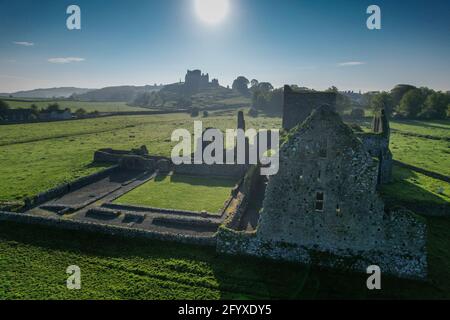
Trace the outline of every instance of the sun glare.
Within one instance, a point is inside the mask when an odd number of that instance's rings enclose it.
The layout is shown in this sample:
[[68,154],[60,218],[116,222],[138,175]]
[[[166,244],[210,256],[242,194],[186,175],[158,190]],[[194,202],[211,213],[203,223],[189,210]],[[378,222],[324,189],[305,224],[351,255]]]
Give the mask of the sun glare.
[[203,21],[209,24],[217,24],[224,20],[227,15],[229,11],[230,3],[229,5],[229,0],[195,0],[195,6],[196,12],[199,18]]

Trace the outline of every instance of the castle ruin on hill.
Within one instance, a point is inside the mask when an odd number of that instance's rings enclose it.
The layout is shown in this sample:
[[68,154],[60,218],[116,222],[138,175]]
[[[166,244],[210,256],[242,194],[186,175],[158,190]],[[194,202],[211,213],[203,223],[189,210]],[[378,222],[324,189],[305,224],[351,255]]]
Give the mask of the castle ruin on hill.
[[188,70],[185,76],[185,81],[184,85],[185,87],[185,91],[191,93],[196,93],[203,90],[210,88],[219,87],[219,81],[216,79],[214,79],[210,82],[209,74],[204,74],[199,70]]

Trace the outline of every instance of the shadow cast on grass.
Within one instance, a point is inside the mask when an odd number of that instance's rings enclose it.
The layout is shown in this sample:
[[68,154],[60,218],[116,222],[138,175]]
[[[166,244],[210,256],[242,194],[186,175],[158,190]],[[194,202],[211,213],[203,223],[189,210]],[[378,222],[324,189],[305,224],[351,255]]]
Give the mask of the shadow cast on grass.
[[[449,128],[444,125],[450,125],[450,122],[445,120],[438,120],[432,121],[435,123],[427,123],[423,121],[417,120],[408,120],[404,121],[398,120],[394,123],[409,125],[412,125],[425,128],[433,129],[437,129],[450,130]],[[440,125],[438,124],[442,124],[442,126]]]
[[[450,296],[450,292],[436,287],[436,285],[449,289],[448,265],[450,260],[448,243],[442,243],[444,228],[441,220],[431,225],[433,229],[439,227],[439,235],[435,237],[431,236],[433,242],[440,241],[440,246],[431,259],[433,264],[430,268],[434,277],[431,282],[426,283],[383,277],[383,290],[378,292],[368,291],[366,285],[367,275],[314,268],[307,266],[242,256],[230,256],[217,253],[214,248],[189,245],[151,240],[135,239],[127,239],[79,231],[75,233],[46,227],[2,222],[0,226],[0,241],[24,244],[31,248],[38,247],[57,253],[57,258],[63,252],[89,259],[95,259],[90,262],[101,267],[105,263],[111,271],[124,272],[141,275],[149,279],[176,279],[177,275],[186,274],[192,281],[192,291],[195,296],[196,286],[203,286],[207,289],[218,290],[222,299],[289,299],[386,298],[441,298]],[[195,281],[204,277],[205,268],[211,270],[218,284],[217,288],[207,284],[200,284]],[[161,266],[157,273],[144,268],[154,262]],[[450,227],[450,219],[444,219],[444,227]],[[190,286],[190,280],[186,283],[179,283]],[[447,275],[441,275],[446,269]],[[445,250],[443,255],[440,250]]]
[[429,191],[407,180],[408,179],[418,179],[418,174],[410,169],[395,167],[394,170],[394,182],[390,184],[383,186],[381,190],[381,194],[386,204],[387,209],[397,206],[402,206],[416,213],[421,214],[438,216],[448,214],[449,206],[448,202]]

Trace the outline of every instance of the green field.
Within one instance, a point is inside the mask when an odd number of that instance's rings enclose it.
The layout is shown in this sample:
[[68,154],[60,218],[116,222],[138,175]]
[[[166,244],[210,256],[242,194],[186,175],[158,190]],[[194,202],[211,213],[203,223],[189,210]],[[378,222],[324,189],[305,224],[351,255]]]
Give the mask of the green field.
[[[391,135],[391,149],[394,159],[423,169],[445,175],[450,176],[450,120],[432,121],[419,121],[411,120],[409,121],[391,121],[390,124],[392,130]],[[369,131],[369,122],[362,124],[365,131]]]
[[204,211],[212,213],[218,213],[223,207],[226,200],[230,197],[232,188],[236,185],[237,181],[226,179],[206,177],[198,177],[179,175],[171,176],[159,176],[143,185],[133,190],[115,201],[116,203],[123,204],[141,205],[159,208],[164,208],[199,212]]
[[[427,218],[429,229],[428,237],[429,249],[429,280],[425,282],[411,281],[382,276],[382,291],[368,291],[366,285],[367,275],[324,270],[293,264],[276,262],[248,257],[235,257],[217,254],[214,248],[184,245],[158,241],[128,240],[79,232],[75,233],[41,227],[0,222],[0,299],[270,299],[341,299],[346,298],[363,299],[367,298],[378,299],[436,299],[450,298],[450,261],[449,238],[450,220],[441,218]],[[78,265],[81,269],[82,289],[71,291],[65,285],[68,276],[65,272],[69,265]]]
[[[185,128],[193,132],[193,120],[202,120],[205,127],[217,127],[223,129],[236,127],[236,110],[225,115],[193,119],[188,114],[180,114],[145,116],[121,116],[73,121],[68,121],[0,126],[0,175],[1,179],[0,190],[0,202],[19,201],[25,197],[32,196],[66,182],[99,170],[103,167],[91,165],[94,152],[101,148],[129,149],[139,147],[144,144],[148,147],[150,153],[155,155],[170,156],[172,147],[176,144],[170,141],[173,130],[180,128]],[[281,120],[270,118],[248,119],[247,124],[250,127],[279,127]]]
[[58,103],[62,109],[68,108],[71,109],[71,112],[74,112],[80,108],[84,109],[88,112],[92,112],[96,111],[101,112],[111,112],[148,111],[149,109],[142,108],[136,107],[128,106],[126,102],[84,102],[80,101],[58,100],[31,100],[29,101],[25,99],[3,99],[10,107],[14,109],[19,108],[24,108],[22,109],[30,108],[32,104],[36,105],[39,108],[46,108],[50,104],[54,103]]
[[409,133],[442,138],[450,139],[450,121],[441,120],[439,121],[420,121],[410,120],[408,121],[391,121],[390,125],[394,132],[399,131],[405,133]]
[[[281,263],[245,257],[232,257],[218,254],[213,249],[157,241],[127,240],[81,232],[73,233],[48,228],[0,222],[0,299],[450,298],[450,218],[425,217],[428,223],[429,281],[425,282],[402,280],[383,276],[381,292],[369,292],[365,287],[367,276],[344,272],[326,271],[287,263]],[[169,156],[173,143],[169,142],[173,130],[181,127],[192,131],[194,119],[185,114],[156,115],[155,116],[125,116],[74,121],[0,126],[0,199],[4,201],[21,201],[26,196],[37,194],[59,184],[101,169],[91,164],[93,152],[101,147],[132,148],[146,143],[151,154]],[[393,123],[392,150],[396,159],[428,170],[449,175],[448,141],[405,135],[401,132],[449,138],[449,122],[427,123]],[[384,187],[382,192],[389,204],[404,204],[419,213],[431,213],[436,208],[450,204],[450,184],[397,166],[394,171],[394,183]],[[236,111],[212,112],[209,118],[202,118],[205,127],[217,127],[221,129],[236,127]],[[68,265],[79,265],[82,271],[82,291],[68,291],[65,286]],[[280,128],[281,119],[261,117],[261,118],[247,118],[247,128]],[[153,187],[160,183],[176,192],[186,190],[186,183],[170,184],[169,178],[153,183]],[[163,193],[151,188],[163,207]],[[147,197],[148,186],[142,186],[145,197],[137,195],[139,202]],[[188,209],[189,199],[179,206]],[[225,200],[230,188],[223,189]],[[150,205],[159,206],[152,200]]]

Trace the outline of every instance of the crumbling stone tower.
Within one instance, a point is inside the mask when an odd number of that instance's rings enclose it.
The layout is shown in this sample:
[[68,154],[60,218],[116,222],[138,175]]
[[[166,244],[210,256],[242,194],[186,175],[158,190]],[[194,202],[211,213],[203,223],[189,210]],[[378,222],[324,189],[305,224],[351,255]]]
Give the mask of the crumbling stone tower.
[[[304,122],[307,118],[314,110],[323,105],[327,105],[334,111],[336,107],[337,94],[333,92],[318,92],[308,91],[296,92],[289,86],[284,86],[284,93],[283,128],[287,131]],[[362,140],[364,146],[371,156],[378,160],[378,167],[377,184],[379,185],[388,183],[392,181],[392,171],[393,163],[392,154],[389,149],[390,139],[390,132],[389,121],[384,111],[382,111],[374,117],[372,127],[373,133],[357,133],[358,138]]]
[[255,232],[239,232],[229,229],[220,229],[218,236],[218,251],[223,252],[245,254],[312,264],[335,268],[365,271],[371,265],[378,265],[383,272],[410,278],[425,278],[427,274],[426,233],[426,222],[411,212],[401,209],[386,212],[382,201],[377,192],[378,169],[376,160],[371,156],[352,130],[330,106],[321,106],[314,110],[308,118],[289,132],[279,152],[279,173],[270,177],[267,187],[259,221]]
[[287,131],[293,128],[304,121],[312,112],[314,110],[322,105],[329,105],[335,111],[337,95],[333,92],[321,92],[309,91],[295,92],[290,86],[286,85],[284,89],[283,129]]
[[373,157],[379,162],[377,164],[378,168],[377,184],[380,185],[388,183],[392,181],[393,156],[390,150],[390,127],[388,118],[383,109],[379,114],[375,114],[372,124],[372,133],[357,133],[357,135],[361,140],[365,148],[369,153]]
[[194,93],[198,92],[198,91],[209,87],[210,83],[209,82],[209,74],[202,74],[201,70],[188,70],[186,75],[185,78],[185,88],[186,92],[190,93]]
[[258,232],[262,238],[302,245],[318,245],[323,247],[366,249],[376,247],[382,237],[384,206],[376,191],[378,170],[376,164],[352,131],[328,105],[315,110],[305,122],[294,129],[293,135],[282,148],[280,154],[280,169],[278,175],[271,178],[268,186],[264,207]]

